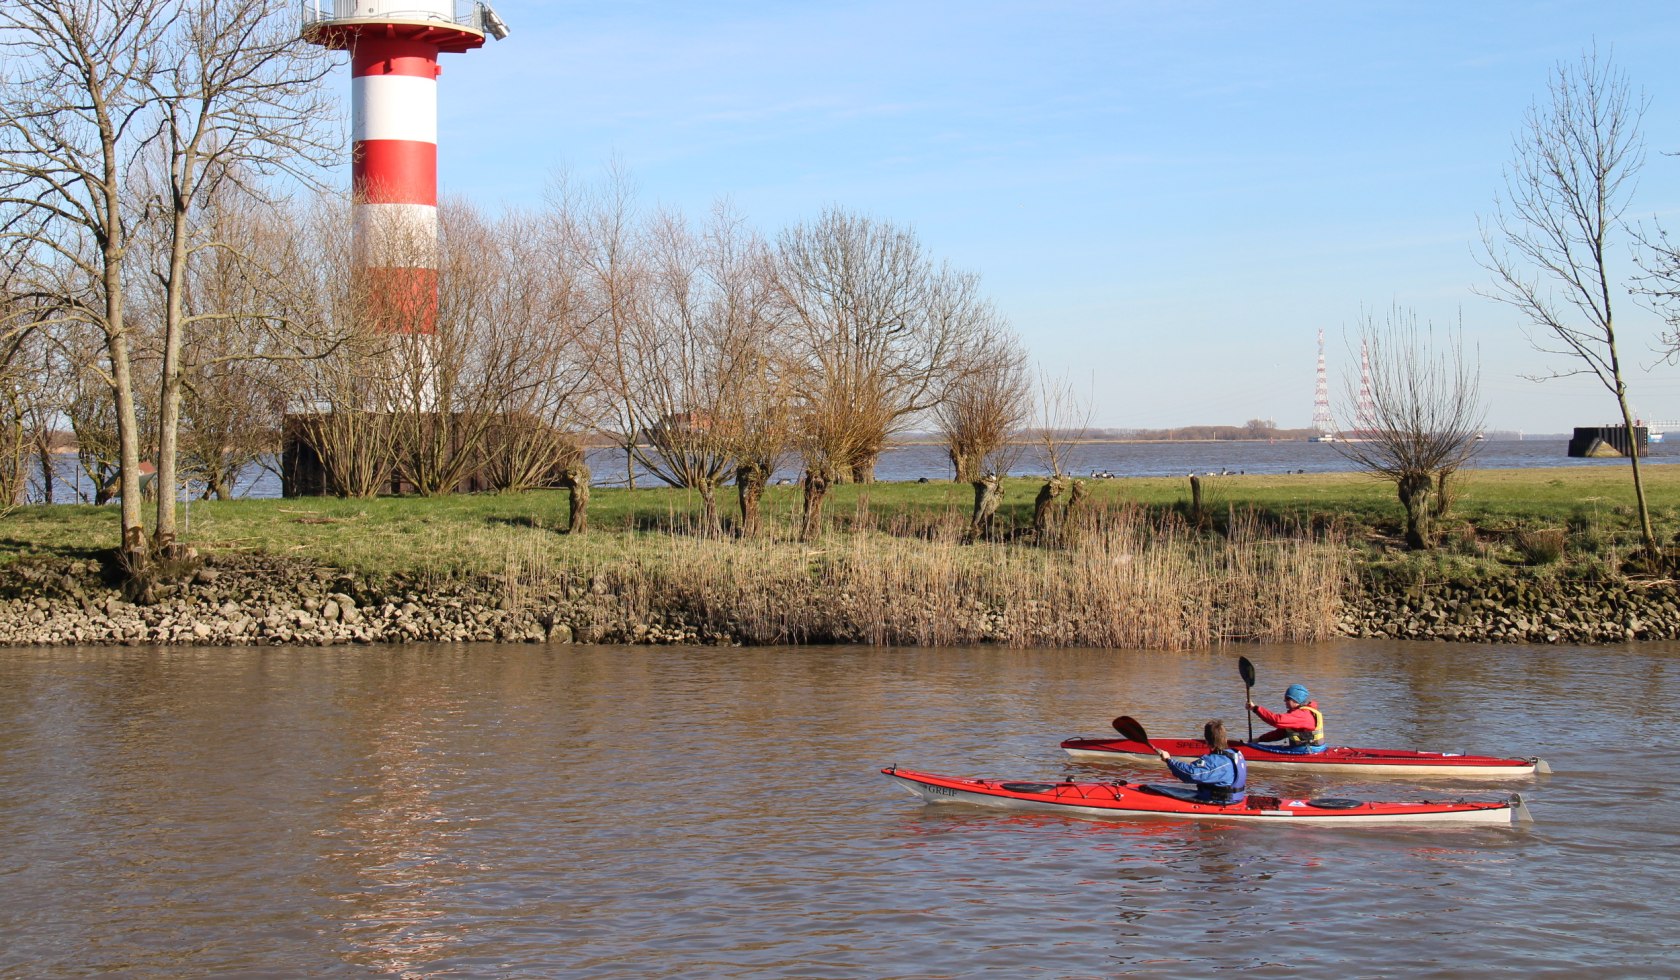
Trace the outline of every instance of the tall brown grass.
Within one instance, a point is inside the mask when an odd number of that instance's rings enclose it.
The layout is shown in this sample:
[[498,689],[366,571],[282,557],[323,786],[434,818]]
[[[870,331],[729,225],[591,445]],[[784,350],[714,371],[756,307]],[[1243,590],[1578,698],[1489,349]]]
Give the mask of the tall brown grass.
[[955,645],[999,643],[1020,647],[1059,646],[1183,649],[1246,641],[1311,641],[1331,635],[1348,570],[1349,551],[1339,539],[1266,528],[1253,515],[1232,514],[1222,535],[1199,532],[1170,516],[1154,519],[1140,506],[1093,507],[1057,536],[1060,546],[1042,546],[1033,538],[964,544],[965,516],[955,511],[930,515],[900,514],[861,523],[803,545],[785,535],[723,541],[673,522],[661,532],[633,531],[596,535],[587,548],[573,548],[560,536],[509,538],[500,577],[517,605],[543,602],[545,596],[582,592],[612,596],[617,616],[640,622],[679,622],[754,644],[856,642],[879,645]]

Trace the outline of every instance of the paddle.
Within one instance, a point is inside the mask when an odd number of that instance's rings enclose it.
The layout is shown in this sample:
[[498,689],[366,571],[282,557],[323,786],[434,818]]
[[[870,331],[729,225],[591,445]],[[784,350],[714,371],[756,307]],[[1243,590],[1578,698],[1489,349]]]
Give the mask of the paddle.
[[1149,740],[1147,733],[1141,724],[1129,716],[1119,716],[1113,720],[1112,724],[1116,731],[1129,740],[1140,742],[1145,745],[1153,751],[1159,751]]
[[1247,705],[1252,699],[1252,689],[1255,683],[1255,671],[1252,663],[1245,655],[1239,658],[1239,672],[1246,686],[1245,697],[1245,714],[1248,719],[1248,740],[1251,744],[1253,740],[1253,713],[1247,709]]

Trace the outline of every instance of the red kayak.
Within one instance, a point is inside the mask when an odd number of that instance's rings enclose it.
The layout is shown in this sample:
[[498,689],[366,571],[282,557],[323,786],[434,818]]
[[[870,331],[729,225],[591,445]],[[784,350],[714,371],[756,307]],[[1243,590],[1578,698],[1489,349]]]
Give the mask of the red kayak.
[[[1273,752],[1259,746],[1241,742],[1231,745],[1241,753],[1250,767],[1269,767],[1306,772],[1355,772],[1368,775],[1516,777],[1551,772],[1549,765],[1539,758],[1524,759],[1387,749],[1328,747],[1321,753],[1307,754]],[[1124,738],[1069,738],[1060,745],[1071,757],[1092,761],[1130,761],[1135,757],[1157,762],[1156,752],[1141,742]],[[1178,757],[1195,758],[1207,753],[1207,745],[1199,739],[1151,739],[1151,743]]]
[[1318,825],[1418,823],[1459,823],[1504,824],[1533,820],[1520,794],[1498,801],[1444,801],[1376,802],[1348,799],[1296,799],[1249,795],[1245,801],[1233,804],[1199,803],[1187,798],[1194,790],[1120,782],[1032,782],[948,777],[900,769],[895,766],[880,771],[926,803],[963,803],[998,808],[1100,817],[1163,817],[1233,821],[1263,821]]

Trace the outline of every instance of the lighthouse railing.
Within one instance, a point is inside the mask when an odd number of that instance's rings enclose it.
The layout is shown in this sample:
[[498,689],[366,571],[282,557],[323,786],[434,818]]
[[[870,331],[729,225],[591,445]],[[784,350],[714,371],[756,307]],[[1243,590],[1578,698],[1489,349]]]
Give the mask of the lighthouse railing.
[[308,27],[316,24],[346,21],[440,22],[467,28],[483,34],[485,5],[477,0],[300,0],[301,26]]

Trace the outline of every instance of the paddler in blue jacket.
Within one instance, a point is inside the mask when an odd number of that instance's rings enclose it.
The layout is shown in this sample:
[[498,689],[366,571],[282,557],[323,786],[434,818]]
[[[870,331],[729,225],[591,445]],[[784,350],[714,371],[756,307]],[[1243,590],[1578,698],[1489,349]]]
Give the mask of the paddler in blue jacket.
[[1240,803],[1246,799],[1246,763],[1240,753],[1230,747],[1222,721],[1215,719],[1204,724],[1203,738],[1209,749],[1208,753],[1191,762],[1176,761],[1166,750],[1157,749],[1157,754],[1179,780],[1197,785],[1197,802],[1224,804]]

